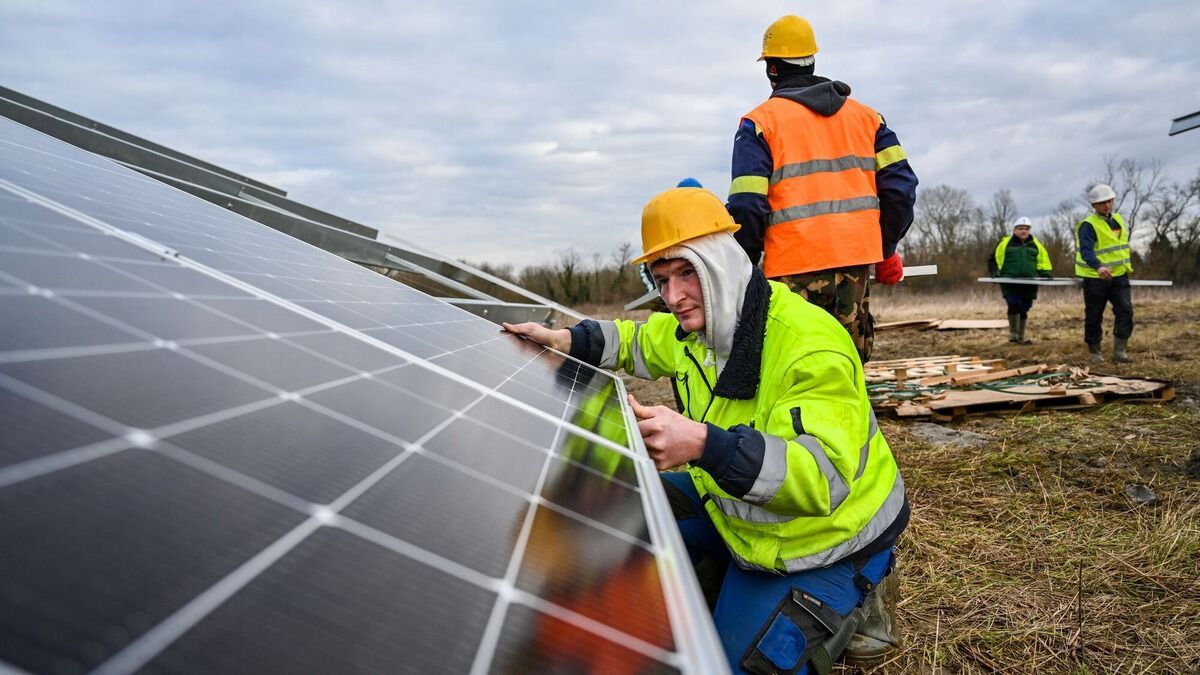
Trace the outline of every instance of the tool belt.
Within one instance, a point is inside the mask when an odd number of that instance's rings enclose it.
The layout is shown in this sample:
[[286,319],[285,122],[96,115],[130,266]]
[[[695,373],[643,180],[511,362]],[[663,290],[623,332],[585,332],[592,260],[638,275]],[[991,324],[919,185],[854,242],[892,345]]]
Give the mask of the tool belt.
[[[740,664],[745,671],[754,675],[774,675],[796,673],[808,664],[812,673],[829,675],[833,663],[843,652],[851,637],[866,620],[866,612],[860,605],[844,617],[817,597],[800,588],[792,588],[752,642]],[[866,597],[877,586],[862,573],[869,556],[859,556],[854,561],[855,583]],[[883,576],[891,573],[893,565],[889,565]]]

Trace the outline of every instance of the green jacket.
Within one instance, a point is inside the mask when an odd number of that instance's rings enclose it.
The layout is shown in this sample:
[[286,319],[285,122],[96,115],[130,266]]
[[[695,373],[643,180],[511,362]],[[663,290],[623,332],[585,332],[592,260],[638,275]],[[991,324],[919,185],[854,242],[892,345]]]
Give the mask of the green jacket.
[[[995,276],[1017,278],[1043,276],[1050,276],[1052,265],[1048,252],[1042,244],[1031,234],[1024,242],[1012,235],[1005,235],[999,242],[994,252],[989,266]],[[1014,295],[1036,300],[1039,288],[1035,285],[1000,284],[1001,295]]]
[[710,425],[704,455],[687,468],[712,520],[741,567],[786,573],[830,565],[873,543],[907,521],[907,502],[896,462],[877,425],[866,392],[863,370],[847,331],[830,316],[783,285],[758,279],[762,289],[757,300],[748,292],[730,358],[719,379],[705,348],[694,334],[685,334],[672,314],[654,314],[646,321],[584,322],[591,330],[573,332],[573,339],[588,337],[592,363],[645,378],[670,377],[674,379],[684,416]]
[[1038,272],[1048,272],[1053,269],[1047,250],[1034,236],[1030,235],[1024,243],[1010,234],[1001,238],[993,254],[996,264],[998,276],[1007,277],[1035,277]]

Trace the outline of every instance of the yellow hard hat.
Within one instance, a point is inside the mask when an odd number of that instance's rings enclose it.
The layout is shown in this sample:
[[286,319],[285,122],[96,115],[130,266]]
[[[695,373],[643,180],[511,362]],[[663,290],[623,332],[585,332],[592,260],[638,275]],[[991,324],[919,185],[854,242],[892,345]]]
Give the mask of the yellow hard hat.
[[769,58],[802,58],[812,56],[819,51],[811,25],[806,19],[795,15],[786,15],[773,22],[764,32],[762,54],[759,61]]
[[657,254],[682,242],[710,234],[736,231],[740,226],[734,222],[721,200],[714,194],[705,189],[688,187],[670,189],[656,196],[648,202],[643,211],[641,232],[643,248],[643,254],[630,262],[635,265],[652,260]]

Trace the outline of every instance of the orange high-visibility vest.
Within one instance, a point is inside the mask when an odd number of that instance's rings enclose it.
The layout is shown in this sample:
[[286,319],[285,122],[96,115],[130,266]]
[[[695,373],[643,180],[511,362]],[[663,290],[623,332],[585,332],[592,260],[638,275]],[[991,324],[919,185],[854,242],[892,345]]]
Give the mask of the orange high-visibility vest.
[[875,178],[876,160],[875,139],[883,119],[871,108],[850,98],[834,116],[826,117],[794,101],[774,96],[745,116],[756,124],[771,152],[774,165],[767,192],[771,213],[764,240],[764,274],[771,278],[828,269],[877,263],[883,258],[878,199]]

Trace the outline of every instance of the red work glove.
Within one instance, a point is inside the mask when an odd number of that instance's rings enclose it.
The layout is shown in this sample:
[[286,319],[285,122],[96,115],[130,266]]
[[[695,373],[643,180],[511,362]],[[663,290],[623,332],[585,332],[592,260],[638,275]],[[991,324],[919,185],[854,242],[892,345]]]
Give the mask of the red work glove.
[[880,262],[875,264],[875,280],[885,285],[893,285],[899,282],[903,279],[903,263],[899,253],[893,253],[893,255]]

